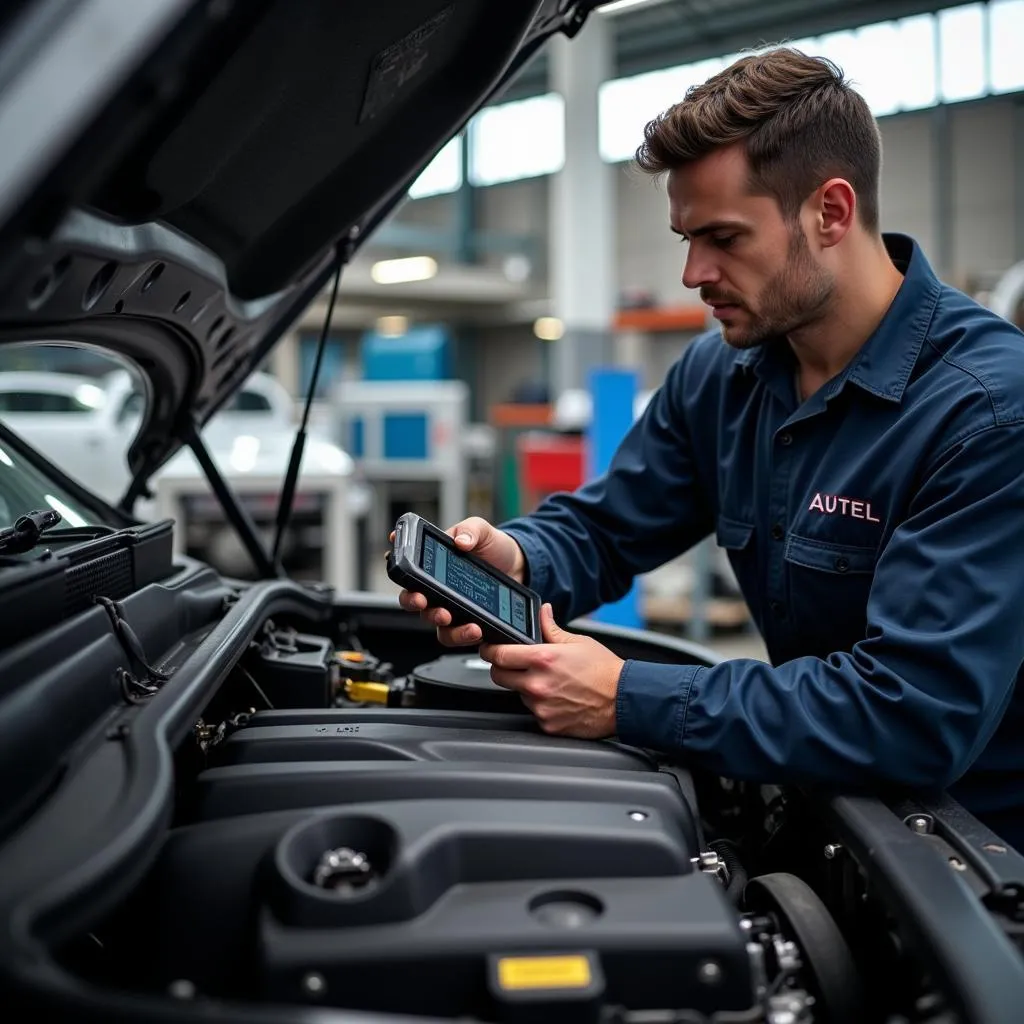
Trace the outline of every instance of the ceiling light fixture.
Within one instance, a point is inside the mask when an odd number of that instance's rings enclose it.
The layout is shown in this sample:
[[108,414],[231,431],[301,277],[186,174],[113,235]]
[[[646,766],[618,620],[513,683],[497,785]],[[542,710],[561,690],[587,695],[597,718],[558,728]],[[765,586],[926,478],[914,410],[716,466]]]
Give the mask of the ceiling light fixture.
[[561,319],[551,316],[544,316],[539,318],[534,322],[533,331],[537,338],[544,341],[556,341],[562,338],[564,334],[564,325]]
[[598,8],[598,12],[602,14],[617,14],[632,9],[644,6],[649,6],[659,3],[665,2],[665,0],[613,0],[613,2],[604,5]]
[[430,256],[414,256],[380,261],[373,264],[371,268],[371,277],[377,284],[390,284],[407,283],[428,280],[434,277],[438,271],[437,261]]
[[383,337],[395,338],[404,336],[408,331],[408,318],[403,315],[381,315],[376,322],[376,330],[379,335]]

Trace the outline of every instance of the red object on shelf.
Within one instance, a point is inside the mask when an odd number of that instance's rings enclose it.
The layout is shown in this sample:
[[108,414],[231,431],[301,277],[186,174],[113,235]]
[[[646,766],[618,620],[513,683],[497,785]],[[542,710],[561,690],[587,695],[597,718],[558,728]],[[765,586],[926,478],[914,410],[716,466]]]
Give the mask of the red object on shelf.
[[532,432],[519,437],[517,446],[524,513],[535,507],[545,495],[558,491],[574,490],[583,483],[585,474],[586,446],[583,437],[567,437]]

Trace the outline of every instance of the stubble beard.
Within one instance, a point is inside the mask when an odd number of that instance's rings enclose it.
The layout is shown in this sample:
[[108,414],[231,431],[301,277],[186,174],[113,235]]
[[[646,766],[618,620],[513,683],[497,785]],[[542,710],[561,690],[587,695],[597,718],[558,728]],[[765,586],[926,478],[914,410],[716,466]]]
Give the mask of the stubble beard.
[[742,350],[760,347],[773,339],[785,336],[820,319],[828,308],[835,291],[836,283],[832,274],[817,264],[811,256],[804,234],[796,224],[791,232],[786,264],[767,282],[758,298],[756,311],[745,304],[741,307],[746,315],[746,322],[722,325],[723,338],[731,347]]

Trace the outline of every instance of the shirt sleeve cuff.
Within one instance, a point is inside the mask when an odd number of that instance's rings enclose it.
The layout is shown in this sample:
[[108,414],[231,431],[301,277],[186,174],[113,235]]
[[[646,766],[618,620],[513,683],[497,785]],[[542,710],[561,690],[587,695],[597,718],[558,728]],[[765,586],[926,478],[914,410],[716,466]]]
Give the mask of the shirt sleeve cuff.
[[529,532],[519,530],[514,526],[502,529],[517,542],[523,553],[526,565],[526,570],[523,583],[531,589],[539,593],[543,598],[547,590],[550,576],[550,563],[543,547]]
[[697,678],[707,670],[701,666],[664,664],[627,660],[620,673],[616,701],[616,732],[620,741],[629,745],[671,751],[682,749],[685,736],[686,714],[691,691]]

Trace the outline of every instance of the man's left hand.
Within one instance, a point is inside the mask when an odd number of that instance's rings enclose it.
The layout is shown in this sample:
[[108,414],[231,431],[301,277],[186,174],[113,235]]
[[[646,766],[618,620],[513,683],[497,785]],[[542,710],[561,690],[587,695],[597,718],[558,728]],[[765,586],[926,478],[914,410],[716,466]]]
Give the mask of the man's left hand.
[[593,639],[565,631],[555,623],[551,606],[546,604],[541,608],[542,645],[505,645],[483,644],[479,651],[480,657],[491,664],[491,677],[496,684],[517,691],[544,731],[550,734],[595,739],[613,735],[615,731],[615,703],[619,678],[624,661]]

